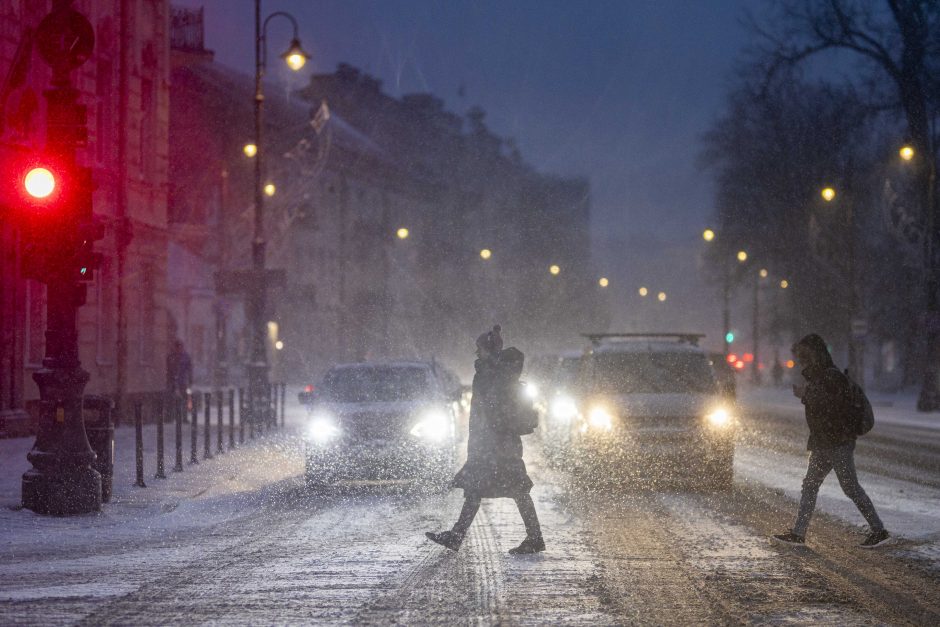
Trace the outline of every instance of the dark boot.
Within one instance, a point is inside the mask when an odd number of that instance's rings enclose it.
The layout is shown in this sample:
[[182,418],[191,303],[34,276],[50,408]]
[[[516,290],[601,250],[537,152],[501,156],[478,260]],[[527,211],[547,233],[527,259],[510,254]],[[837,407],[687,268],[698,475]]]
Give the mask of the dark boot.
[[531,538],[527,537],[518,547],[509,550],[509,553],[514,555],[527,554],[532,554],[544,551],[546,547],[542,537]]
[[427,532],[425,534],[428,539],[449,549],[454,551],[458,551],[462,543],[464,536],[453,531],[438,532],[440,533]]

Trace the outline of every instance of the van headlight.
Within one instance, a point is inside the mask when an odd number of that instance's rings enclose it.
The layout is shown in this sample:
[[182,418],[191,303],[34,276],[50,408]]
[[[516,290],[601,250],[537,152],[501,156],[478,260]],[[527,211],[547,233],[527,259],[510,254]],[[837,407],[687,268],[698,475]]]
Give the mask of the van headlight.
[[411,435],[426,441],[433,442],[441,442],[445,440],[450,432],[450,422],[445,412],[438,410],[431,410],[422,415],[420,420],[414,425],[410,431]]
[[553,398],[550,408],[550,412],[552,417],[564,422],[570,422],[573,418],[577,416],[578,410],[576,403],[572,398],[564,395],[560,395]]
[[595,406],[589,411],[588,418],[588,423],[591,428],[600,431],[611,431],[613,427],[613,416],[605,407]]
[[335,420],[332,416],[325,414],[316,414],[307,427],[307,435],[308,439],[320,444],[328,442],[336,438],[341,433]]
[[730,412],[724,408],[717,408],[706,415],[706,420],[709,425],[710,426],[717,429],[724,429],[731,425],[732,420]]

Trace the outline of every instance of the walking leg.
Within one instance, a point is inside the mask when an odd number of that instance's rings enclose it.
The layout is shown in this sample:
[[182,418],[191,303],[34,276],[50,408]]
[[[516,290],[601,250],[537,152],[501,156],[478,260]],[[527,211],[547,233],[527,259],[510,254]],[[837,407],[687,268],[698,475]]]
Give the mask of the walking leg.
[[831,451],[827,449],[811,451],[807,472],[802,484],[801,498],[797,517],[793,529],[794,534],[805,537],[815,507],[818,491],[825,478],[832,469],[832,458]]
[[874,507],[873,503],[859,483],[854,462],[854,442],[836,449],[833,466],[843,492],[851,499],[867,522],[872,533],[883,531],[884,526]]
[[526,494],[515,499],[518,509],[524,523],[527,535],[527,538],[542,540],[542,534],[540,525],[534,503],[530,495]]
[[466,497],[460,514],[457,521],[453,526],[452,531],[461,537],[465,536],[480,507],[481,502],[480,498],[474,497]]

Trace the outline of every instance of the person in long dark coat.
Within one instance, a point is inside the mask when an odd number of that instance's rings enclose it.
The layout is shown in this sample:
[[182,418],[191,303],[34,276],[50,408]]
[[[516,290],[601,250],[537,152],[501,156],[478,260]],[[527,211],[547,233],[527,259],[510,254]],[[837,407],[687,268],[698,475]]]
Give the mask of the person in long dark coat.
[[498,324],[492,331],[482,334],[477,340],[476,374],[473,378],[467,461],[454,478],[452,486],[464,490],[465,501],[459,517],[451,530],[438,533],[425,533],[429,539],[452,550],[458,550],[480,506],[482,498],[514,498],[526,528],[526,539],[517,547],[509,551],[513,554],[526,554],[546,550],[538,518],[530,493],[533,483],[526,471],[521,437],[503,427],[516,401],[513,395],[519,394],[519,381],[525,357],[519,350],[511,347],[504,350]]

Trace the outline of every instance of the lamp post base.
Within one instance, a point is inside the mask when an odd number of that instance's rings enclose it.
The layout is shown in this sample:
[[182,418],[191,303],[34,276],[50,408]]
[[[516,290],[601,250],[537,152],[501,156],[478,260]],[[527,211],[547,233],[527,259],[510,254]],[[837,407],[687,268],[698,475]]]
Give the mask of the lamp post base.
[[22,502],[24,507],[40,514],[58,516],[76,515],[100,511],[102,502],[101,475],[95,470],[87,466],[79,466],[70,468],[60,468],[53,472],[43,472],[35,468],[29,470],[22,476]]

